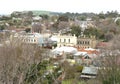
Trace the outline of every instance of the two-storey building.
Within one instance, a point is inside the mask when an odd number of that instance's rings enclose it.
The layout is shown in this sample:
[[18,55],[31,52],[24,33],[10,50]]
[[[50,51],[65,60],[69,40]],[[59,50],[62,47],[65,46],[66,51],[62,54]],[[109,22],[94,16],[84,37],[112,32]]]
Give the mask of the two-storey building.
[[75,35],[71,36],[73,35],[60,35],[60,33],[57,37],[57,47],[66,46],[75,46],[79,48],[83,48],[81,49],[85,48],[83,49],[88,48],[95,48],[97,43],[97,41],[95,37],[96,36],[85,37],[87,36],[76,37]]
[[77,40],[77,47],[81,48],[85,48],[83,49],[88,48],[95,48],[97,43],[97,41],[95,37],[96,36],[92,36],[88,37],[82,36],[83,37],[78,37]]
[[42,35],[38,33],[16,33],[13,37],[12,35],[12,40],[15,40],[13,41],[17,40],[15,41],[26,43],[31,44],[36,44],[42,46],[43,46],[44,42],[44,39]]
[[77,38],[74,34],[74,36],[70,35],[60,35],[60,33],[57,37],[57,47],[66,46],[75,46],[77,43]]

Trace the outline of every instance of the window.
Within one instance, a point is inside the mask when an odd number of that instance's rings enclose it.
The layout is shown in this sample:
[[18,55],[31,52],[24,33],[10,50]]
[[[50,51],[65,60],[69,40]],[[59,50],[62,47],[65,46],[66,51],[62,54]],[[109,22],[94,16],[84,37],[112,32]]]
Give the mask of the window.
[[70,39],[68,39],[69,44],[70,43]]
[[90,42],[88,40],[88,46]]
[[82,43],[84,44],[84,40]]
[[66,39],[64,39],[64,42],[66,42]]
[[61,38],[60,41],[61,43]]
[[80,44],[82,44],[81,40],[79,43]]

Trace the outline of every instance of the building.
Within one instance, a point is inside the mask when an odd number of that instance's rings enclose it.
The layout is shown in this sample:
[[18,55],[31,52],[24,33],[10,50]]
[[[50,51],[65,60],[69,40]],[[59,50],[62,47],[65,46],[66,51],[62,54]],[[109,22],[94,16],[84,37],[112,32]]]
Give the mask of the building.
[[79,48],[85,49],[86,48],[95,48],[97,43],[97,41],[95,37],[95,36],[88,37],[84,36],[82,37],[78,37],[77,40],[77,45],[75,45]]
[[98,73],[98,69],[95,67],[84,67],[80,76],[80,78],[85,79],[92,79],[96,78],[96,77]]
[[74,46],[81,49],[90,48],[96,48],[97,42],[96,38],[94,37],[96,36],[85,37],[87,36],[82,36],[77,38],[74,34],[73,36],[71,35],[59,35],[61,34],[57,35],[57,47],[66,46]]
[[66,46],[75,46],[77,43],[77,38],[74,34],[74,36],[70,35],[60,35],[60,33],[57,37],[57,47]]
[[36,44],[42,46],[44,45],[44,41],[43,36],[38,33],[16,33],[12,38],[12,40],[16,40],[20,42],[31,44]]

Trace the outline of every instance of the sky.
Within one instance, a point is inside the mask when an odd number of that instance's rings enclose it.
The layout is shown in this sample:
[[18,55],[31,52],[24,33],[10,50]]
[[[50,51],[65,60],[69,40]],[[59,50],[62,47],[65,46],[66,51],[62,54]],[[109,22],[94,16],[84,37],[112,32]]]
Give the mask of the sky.
[[99,13],[103,11],[105,14],[108,11],[112,11],[113,9],[113,11],[117,10],[120,14],[119,6],[120,8],[119,4],[120,0],[0,0],[0,14],[10,14],[14,11],[20,11],[35,10],[43,10],[47,11],[60,12],[68,12],[79,13],[88,12]]

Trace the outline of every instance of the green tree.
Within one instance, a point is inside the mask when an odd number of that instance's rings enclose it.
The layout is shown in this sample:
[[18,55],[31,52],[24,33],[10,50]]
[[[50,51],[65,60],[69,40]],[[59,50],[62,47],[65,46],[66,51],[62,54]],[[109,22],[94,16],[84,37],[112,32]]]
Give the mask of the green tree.
[[26,28],[25,30],[27,33],[31,31],[31,29],[30,28]]
[[119,18],[116,22],[116,24],[120,26],[120,20]]
[[38,16],[42,17],[42,19],[47,20],[48,20],[49,16],[45,14],[41,15]]
[[105,14],[103,14],[103,12],[99,14],[98,15],[100,19],[105,19]]
[[70,32],[73,36],[75,34],[77,37],[81,35],[81,28],[78,26],[72,26],[71,28],[71,32]]
[[89,27],[91,28],[85,29],[84,34],[84,35],[88,36],[92,36],[90,35],[95,36],[97,37],[95,38],[101,38],[103,34],[103,33],[100,29]]
[[58,22],[61,21],[68,21],[69,20],[68,16],[64,15],[61,15],[60,17],[59,15]]
[[37,81],[42,83],[43,81],[42,82],[42,77],[46,71],[47,70],[47,66],[48,62],[46,61],[41,61],[43,62],[38,62],[40,63],[36,64],[31,65],[30,69],[28,69],[27,74],[26,72],[25,83],[34,84],[39,78],[39,81]]
[[0,30],[4,30],[5,28],[5,26],[4,25],[0,25]]

